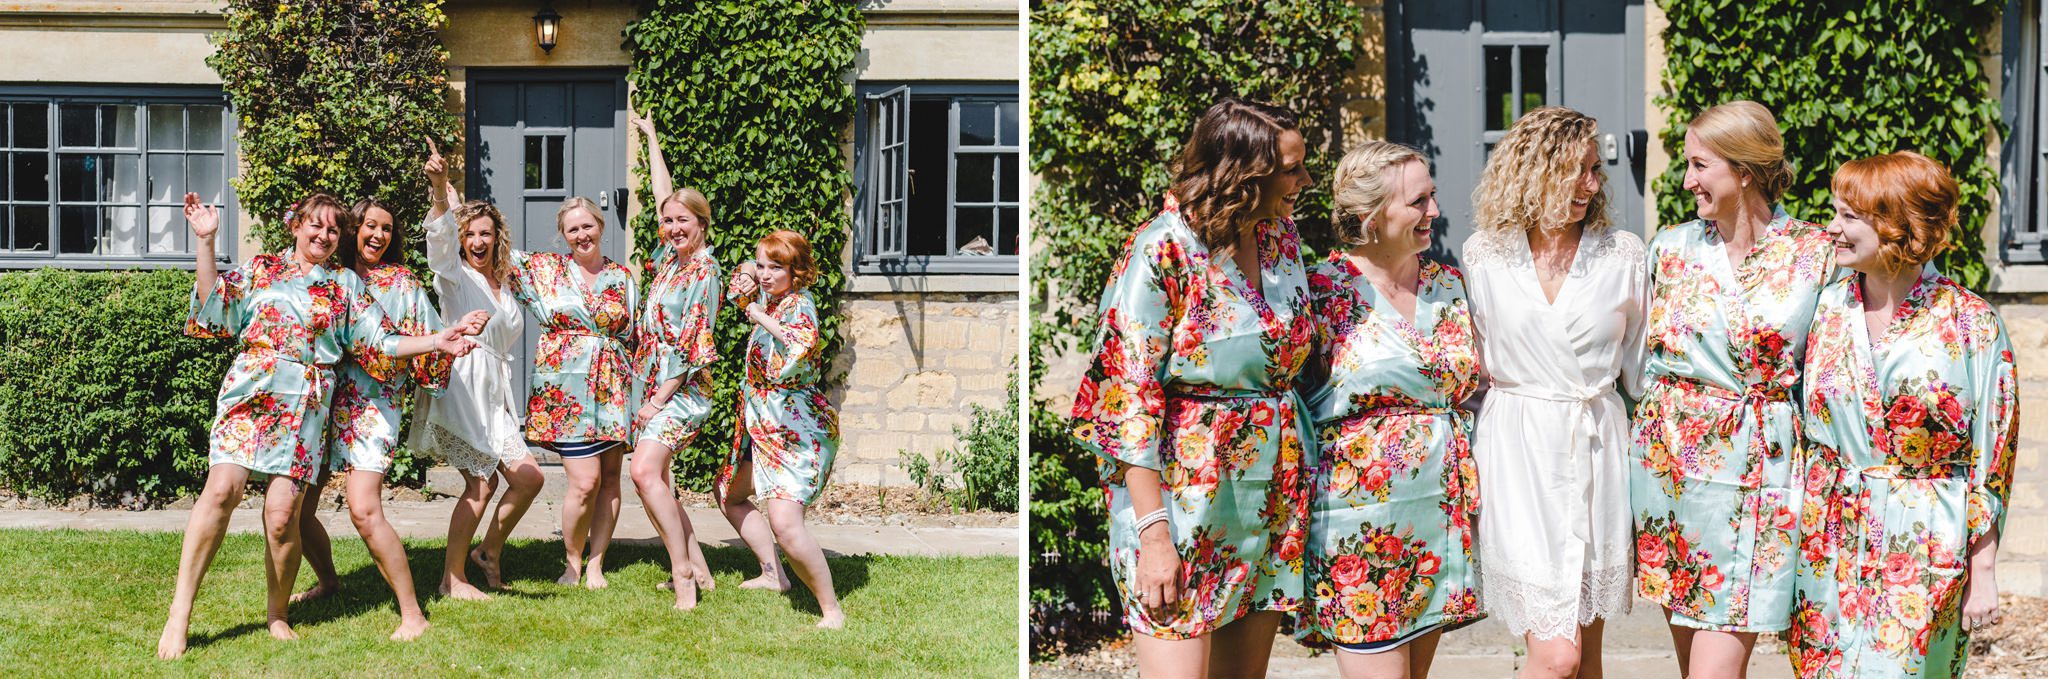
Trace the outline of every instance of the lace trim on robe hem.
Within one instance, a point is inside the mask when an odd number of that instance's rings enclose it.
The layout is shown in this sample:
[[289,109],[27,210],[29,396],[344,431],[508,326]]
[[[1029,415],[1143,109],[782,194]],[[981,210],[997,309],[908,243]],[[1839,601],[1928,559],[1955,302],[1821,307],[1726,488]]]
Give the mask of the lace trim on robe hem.
[[495,456],[477,449],[461,437],[437,424],[429,424],[433,446],[451,465],[476,477],[483,477],[494,472],[500,463],[516,460],[530,453],[522,440],[515,436],[504,436],[494,444],[497,451]]
[[1519,581],[1500,575],[1494,570],[1482,570],[1482,582],[1487,611],[1500,617],[1515,637],[1527,636],[1540,640],[1573,638],[1580,627],[1592,624],[1597,619],[1615,619],[1631,610],[1633,564],[1624,564],[1584,574],[1579,586],[1575,606],[1563,603],[1574,599],[1570,593]]

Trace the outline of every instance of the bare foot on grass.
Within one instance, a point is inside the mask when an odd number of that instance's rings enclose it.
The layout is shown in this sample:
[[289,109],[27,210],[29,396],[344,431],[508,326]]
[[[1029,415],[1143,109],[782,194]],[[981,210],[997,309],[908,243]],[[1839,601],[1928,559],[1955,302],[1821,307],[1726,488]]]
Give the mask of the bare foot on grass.
[[752,579],[743,582],[738,586],[743,589],[759,589],[780,592],[788,592],[790,584],[785,577],[775,574],[765,573]]
[[173,624],[167,623],[161,634],[157,651],[157,658],[166,660],[177,659],[183,655],[187,647],[187,628],[185,624]]
[[339,586],[319,583],[303,591],[294,594],[289,598],[290,603],[301,603],[326,598],[338,592]]
[[689,582],[676,593],[674,608],[678,610],[688,611],[694,609],[698,603],[698,591],[693,582]]
[[843,611],[837,610],[825,612],[817,627],[823,629],[842,629],[845,624],[845,619]]
[[403,618],[398,628],[391,634],[390,639],[394,641],[411,641],[418,638],[430,627],[430,623],[423,617],[416,618]]
[[449,578],[444,578],[439,588],[439,593],[445,597],[461,600],[481,601],[490,599],[490,596],[467,582],[456,582]]
[[594,567],[587,572],[584,583],[586,588],[593,591],[608,588],[608,581],[602,571]]
[[471,562],[484,572],[486,586],[492,589],[503,589],[504,585],[497,559],[486,555],[479,546],[471,550],[469,554]]
[[286,620],[272,620],[268,622],[268,629],[270,634],[274,639],[290,641],[299,639],[299,638]]

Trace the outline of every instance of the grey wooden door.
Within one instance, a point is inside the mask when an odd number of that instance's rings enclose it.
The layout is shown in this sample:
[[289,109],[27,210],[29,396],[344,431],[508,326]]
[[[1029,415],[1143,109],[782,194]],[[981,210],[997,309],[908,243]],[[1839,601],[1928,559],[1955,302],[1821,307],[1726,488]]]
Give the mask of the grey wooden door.
[[1453,263],[1464,240],[1472,233],[1472,195],[1491,149],[1520,114],[1541,105],[1565,105],[1599,119],[1611,215],[1618,227],[1643,232],[1645,177],[1643,18],[1641,0],[1405,0],[1388,4],[1388,138],[1421,147],[1433,162],[1442,212],[1430,256]]
[[[570,196],[583,196],[599,204],[605,224],[602,251],[623,264],[630,245],[625,228],[627,166],[626,143],[626,87],[621,71],[470,70],[467,92],[468,148],[467,186],[469,197],[492,201],[504,214],[514,246],[534,252],[567,252],[567,245],[554,224],[558,208]],[[539,323],[529,316],[516,361],[530,367],[530,353],[540,333]],[[525,393],[527,374],[517,371],[515,393]]]

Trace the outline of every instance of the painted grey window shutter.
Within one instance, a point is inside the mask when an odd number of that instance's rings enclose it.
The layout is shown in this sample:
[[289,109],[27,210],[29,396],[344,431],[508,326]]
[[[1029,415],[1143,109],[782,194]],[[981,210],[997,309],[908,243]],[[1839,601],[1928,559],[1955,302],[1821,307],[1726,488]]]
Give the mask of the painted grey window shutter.
[[868,226],[869,255],[876,257],[902,257],[906,255],[909,174],[908,163],[908,135],[910,112],[910,87],[901,86],[880,93],[867,95],[870,108],[868,138],[870,162],[868,166],[866,213]]

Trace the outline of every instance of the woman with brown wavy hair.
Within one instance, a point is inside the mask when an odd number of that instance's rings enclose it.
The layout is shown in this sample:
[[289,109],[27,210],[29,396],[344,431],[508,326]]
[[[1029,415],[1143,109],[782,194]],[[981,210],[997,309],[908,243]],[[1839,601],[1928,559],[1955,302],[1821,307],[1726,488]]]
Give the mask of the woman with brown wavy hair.
[[1994,307],[1936,269],[1930,261],[1946,247],[1957,218],[1958,187],[1945,166],[1916,152],[1899,152],[1846,162],[1833,177],[1835,219],[1827,226],[1838,264],[1853,271],[1824,287],[1810,334],[1802,393],[1805,429],[1802,529],[1789,652],[1797,675],[1810,679],[1962,676],[1972,629],[1996,621],[1998,604],[1994,566],[2016,452],[2016,372],[2011,342]]
[[1132,236],[1103,294],[1096,355],[1080,386],[1073,410],[1075,437],[1099,456],[1110,518],[1110,561],[1143,676],[1262,675],[1282,616],[1301,608],[1308,504],[1303,475],[1314,445],[1306,408],[1292,384],[1313,347],[1307,281],[1292,215],[1294,200],[1311,181],[1304,166],[1306,147],[1290,111],[1227,97],[1205,111],[1171,168],[1175,180],[1159,215]]
[[1597,144],[1598,121],[1569,108],[1541,107],[1521,117],[1493,150],[1474,198],[1477,232],[1464,244],[1462,261],[1489,386],[1473,429],[1473,452],[1486,509],[1479,517],[1480,560],[1487,610],[1527,643],[1522,677],[1599,677],[1603,621],[1627,613],[1630,603],[1632,533],[1627,480],[1629,412],[1619,392],[1624,385],[1635,391],[1648,299],[1642,238],[1611,226]]

